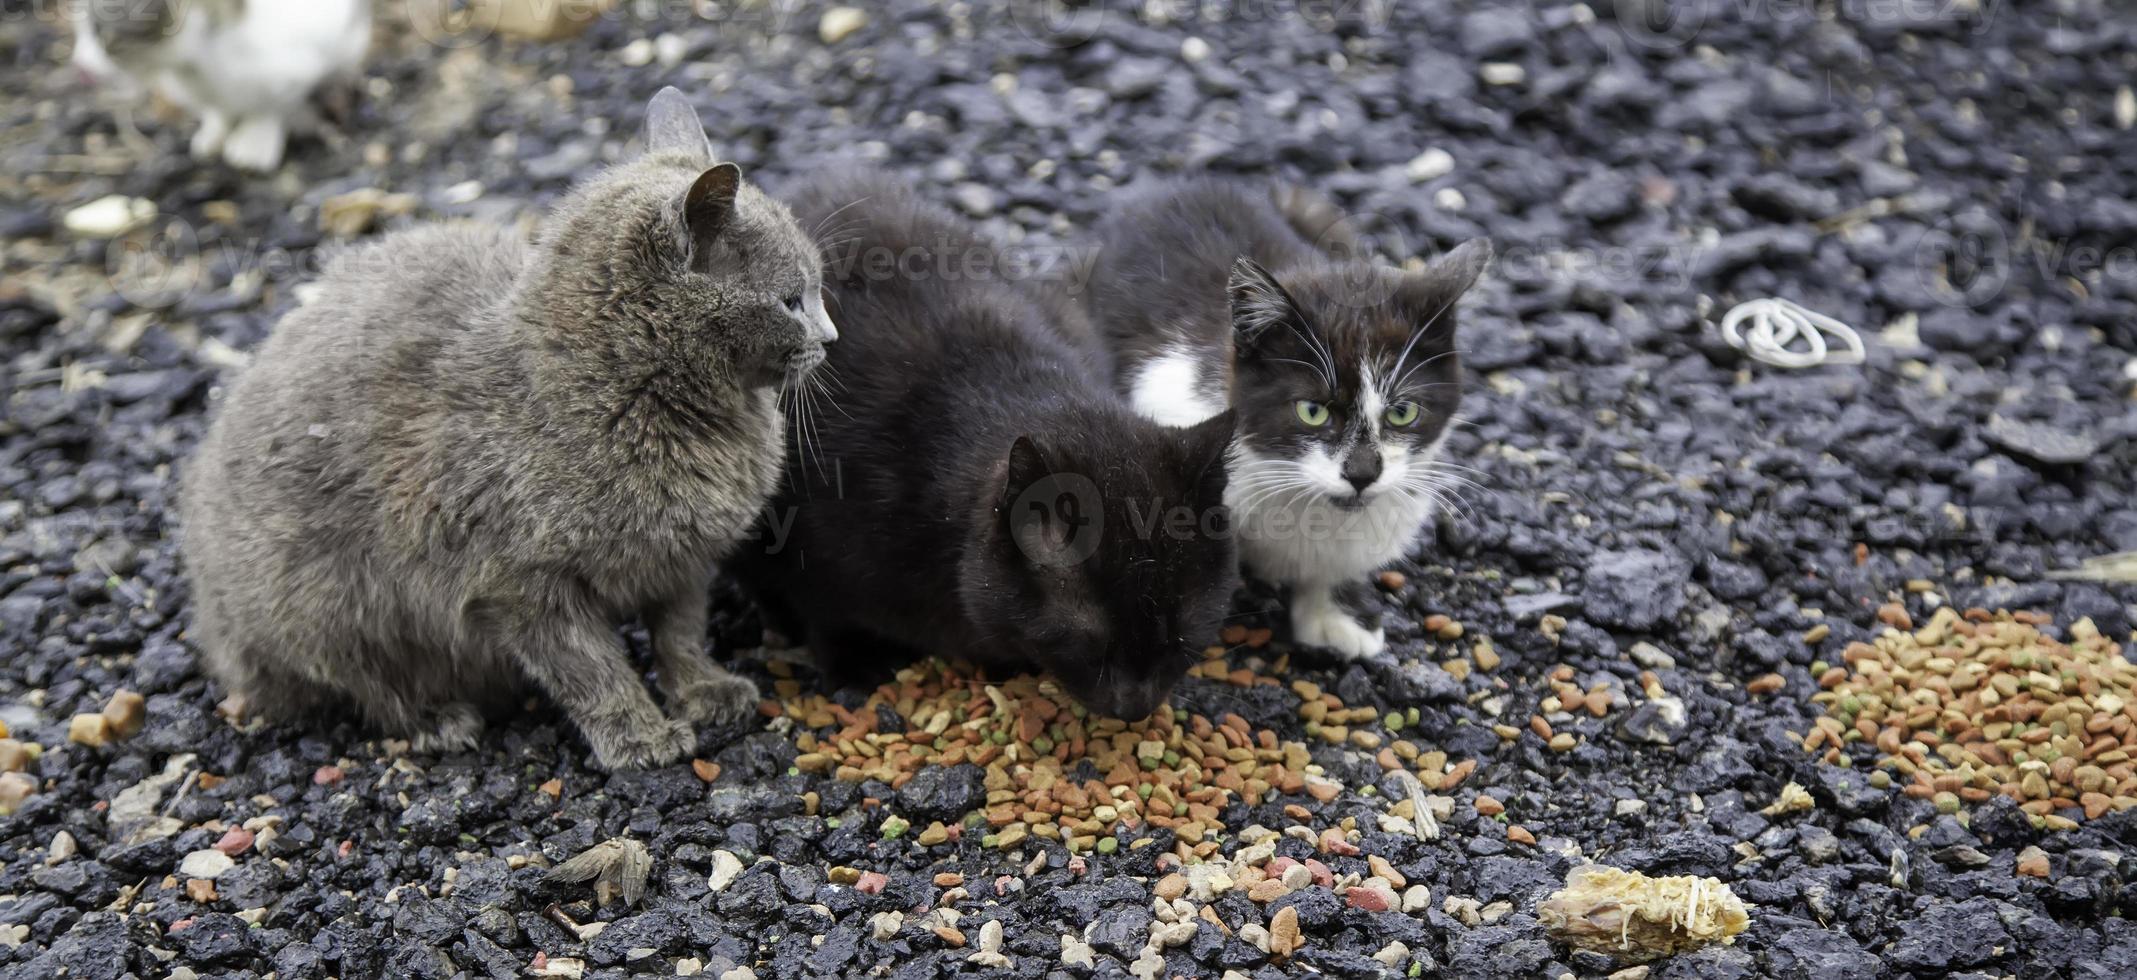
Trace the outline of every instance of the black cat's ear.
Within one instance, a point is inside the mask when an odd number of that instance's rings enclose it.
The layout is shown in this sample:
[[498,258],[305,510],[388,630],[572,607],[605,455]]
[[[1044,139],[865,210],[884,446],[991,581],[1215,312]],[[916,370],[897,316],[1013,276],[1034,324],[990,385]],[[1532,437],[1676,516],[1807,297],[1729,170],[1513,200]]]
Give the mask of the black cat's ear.
[[1037,444],[1027,436],[1020,436],[1010,449],[1000,514],[1009,538],[1027,563],[1056,568],[1074,563],[1073,545],[1084,518],[1081,512],[1084,503],[1071,493],[1057,493],[1040,484],[1054,475],[1051,463]]
[[1264,267],[1247,257],[1240,257],[1232,266],[1228,287],[1234,330],[1235,350],[1243,355],[1252,352],[1271,326],[1286,322],[1296,317],[1296,306],[1291,296]]
[[1487,238],[1474,238],[1465,241],[1429,264],[1421,271],[1409,274],[1406,278],[1427,287],[1445,297],[1457,297],[1472,287],[1494,258],[1494,245]]
[[713,244],[731,221],[735,208],[736,197],[742,177],[739,167],[732,163],[720,163],[703,172],[695,181],[684,197],[683,218],[692,245],[693,267],[701,267],[709,255]]
[[713,148],[696,111],[678,89],[671,86],[662,88],[649,102],[645,122],[646,154],[683,153],[707,163],[713,160]]
[[1004,501],[1012,501],[1038,481],[1051,474],[1051,467],[1044,453],[1033,439],[1028,436],[1019,436],[1010,449],[1004,489]]
[[1226,483],[1227,465],[1237,423],[1237,409],[1229,409],[1184,430],[1198,486],[1204,500],[1215,502],[1221,501]]

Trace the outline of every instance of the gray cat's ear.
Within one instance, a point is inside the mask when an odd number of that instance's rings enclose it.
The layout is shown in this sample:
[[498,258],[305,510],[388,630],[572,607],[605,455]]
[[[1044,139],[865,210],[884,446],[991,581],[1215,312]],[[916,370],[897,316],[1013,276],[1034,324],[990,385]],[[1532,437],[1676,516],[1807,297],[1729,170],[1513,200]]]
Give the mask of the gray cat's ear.
[[713,149],[696,111],[678,89],[670,86],[660,90],[648,104],[645,123],[646,154],[682,152],[709,163],[713,158]]
[[1241,257],[1233,264],[1228,285],[1236,346],[1241,353],[1248,352],[1267,327],[1289,320],[1296,315],[1295,301],[1265,268],[1250,258]]
[[683,218],[691,239],[693,266],[699,265],[709,259],[711,247],[730,222],[735,210],[735,201],[742,177],[739,167],[732,163],[720,163],[703,172],[695,181],[684,197]]

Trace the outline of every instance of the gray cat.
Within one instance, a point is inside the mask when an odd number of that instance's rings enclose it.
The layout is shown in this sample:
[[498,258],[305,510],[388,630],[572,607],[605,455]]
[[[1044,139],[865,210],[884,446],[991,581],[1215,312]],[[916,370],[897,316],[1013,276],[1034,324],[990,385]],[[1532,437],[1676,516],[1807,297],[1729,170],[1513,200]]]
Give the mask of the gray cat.
[[[548,215],[534,243],[504,229],[453,223],[407,230],[337,257],[309,302],[286,316],[228,395],[188,471],[182,498],[182,546],[194,589],[192,639],[221,683],[266,716],[285,719],[348,702],[379,727],[437,750],[471,745],[485,706],[517,700],[530,680],[578,724],[602,765],[620,769],[672,762],[694,748],[693,722],[728,722],[755,710],[755,687],[706,658],[706,594],[712,563],[742,537],[779,483],[785,446],[777,388],[817,366],[835,332],[822,304],[820,251],[784,208],[718,162],[692,108],[672,87],[648,105],[646,155],[585,181]],[[634,616],[646,625],[671,719],[649,697],[614,628]]]

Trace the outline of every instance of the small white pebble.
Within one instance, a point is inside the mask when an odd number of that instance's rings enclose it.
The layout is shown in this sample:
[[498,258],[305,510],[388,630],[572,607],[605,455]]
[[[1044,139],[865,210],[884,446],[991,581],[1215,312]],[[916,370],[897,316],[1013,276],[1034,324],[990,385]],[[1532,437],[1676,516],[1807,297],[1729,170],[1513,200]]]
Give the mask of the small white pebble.
[[825,11],[819,22],[819,38],[826,45],[837,44],[866,26],[868,19],[866,11],[856,7],[835,7]]
[[1455,168],[1456,162],[1450,153],[1437,147],[1427,149],[1409,161],[1406,167],[1406,177],[1413,183],[1424,183],[1448,174]]
[[1445,187],[1436,192],[1434,196],[1434,205],[1440,209],[1447,211],[1459,211],[1465,209],[1467,204],[1466,197],[1458,190],[1451,187]]
[[979,931],[978,941],[979,949],[983,952],[999,952],[1003,942],[1003,928],[999,920],[988,920]]
[[715,850],[713,858],[713,867],[708,880],[708,888],[715,893],[724,891],[745,868],[736,854],[726,850]]
[[1403,913],[1413,913],[1423,911],[1429,908],[1430,898],[1430,892],[1428,887],[1423,885],[1413,885],[1406,889],[1402,895],[1400,907]]
[[1181,43],[1181,55],[1184,60],[1191,64],[1205,61],[1211,54],[1211,48],[1208,42],[1198,37],[1189,37]]
[[1396,967],[1409,957],[1410,951],[1407,945],[1398,940],[1394,940],[1373,954],[1372,959],[1388,967]]
[[1526,80],[1526,71],[1520,64],[1503,62],[1487,62],[1480,66],[1479,77],[1487,84],[1498,86],[1509,86],[1521,84]]
[[654,41],[644,38],[639,38],[628,43],[619,51],[619,60],[625,65],[631,67],[642,67],[651,63],[656,55]]
[[181,875],[188,878],[212,880],[234,867],[235,863],[230,856],[212,848],[206,848],[189,853],[182,860],[178,870]]

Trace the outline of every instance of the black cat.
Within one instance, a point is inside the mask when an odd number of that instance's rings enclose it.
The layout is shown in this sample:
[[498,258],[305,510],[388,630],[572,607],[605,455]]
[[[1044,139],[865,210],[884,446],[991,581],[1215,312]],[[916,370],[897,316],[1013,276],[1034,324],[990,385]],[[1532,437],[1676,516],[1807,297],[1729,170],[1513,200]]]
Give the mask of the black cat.
[[1020,282],[1002,247],[961,218],[889,180],[847,173],[817,180],[785,195],[801,221],[828,237],[826,285],[843,340],[829,350],[829,373],[843,385],[832,402],[797,415],[786,479],[769,519],[793,524],[736,557],[730,567],[764,602],[775,625],[797,630],[826,669],[836,674],[875,673],[921,653],[1045,668],[1087,707],[1119,718],[1138,719],[1156,708],[1217,632],[1237,582],[1236,557],[1224,506],[1230,413],[1193,427],[1169,428],[1141,418],[1110,392],[1101,345],[1077,308],[1037,282]]

